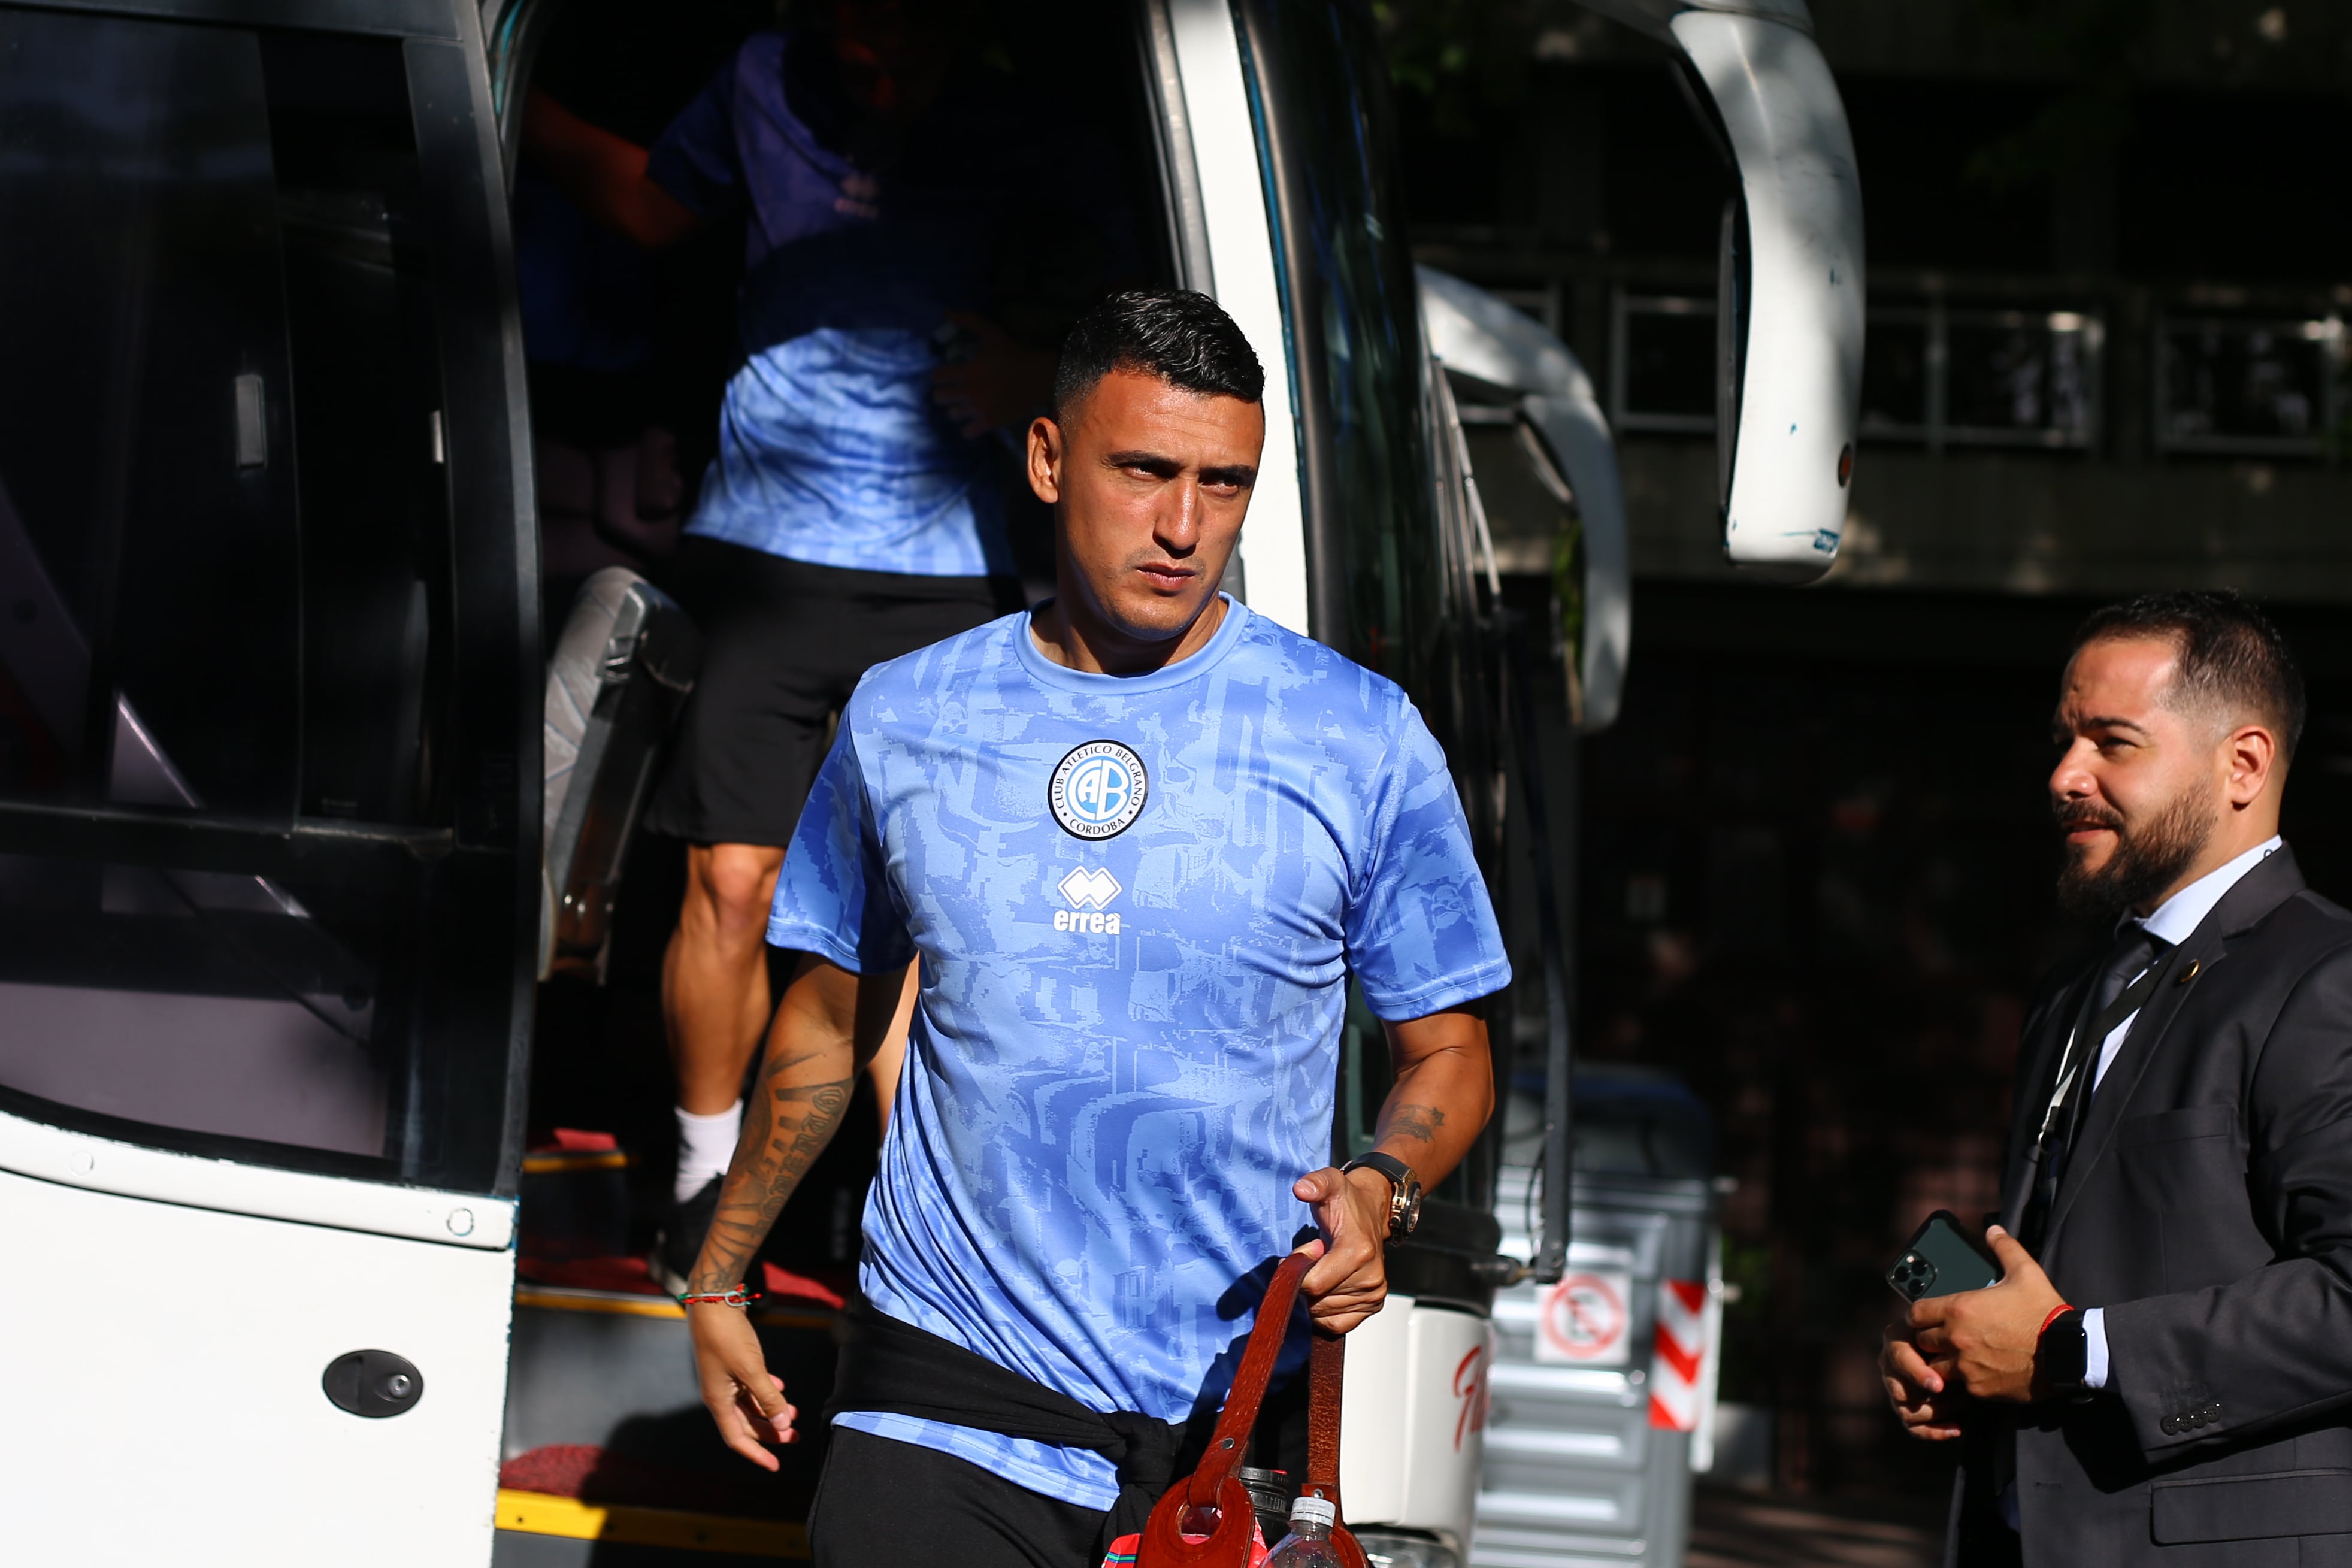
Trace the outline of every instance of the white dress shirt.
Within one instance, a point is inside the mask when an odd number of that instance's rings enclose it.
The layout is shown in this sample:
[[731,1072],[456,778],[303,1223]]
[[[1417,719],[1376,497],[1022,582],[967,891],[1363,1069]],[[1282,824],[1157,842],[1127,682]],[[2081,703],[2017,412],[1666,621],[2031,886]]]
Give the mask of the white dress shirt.
[[[2154,936],[2175,947],[2188,939],[2217,904],[2247,872],[2283,846],[2283,839],[2275,835],[2175,893],[2147,918],[2128,917]],[[2085,1386],[2095,1389],[2106,1387],[2110,1371],[2109,1353],[2104,1324],[2104,1309],[2095,1308],[2084,1311],[2084,1326],[2086,1338]],[[2093,1079],[2095,1093],[2137,1019],[2137,1011],[2117,1024],[2104,1039]]]

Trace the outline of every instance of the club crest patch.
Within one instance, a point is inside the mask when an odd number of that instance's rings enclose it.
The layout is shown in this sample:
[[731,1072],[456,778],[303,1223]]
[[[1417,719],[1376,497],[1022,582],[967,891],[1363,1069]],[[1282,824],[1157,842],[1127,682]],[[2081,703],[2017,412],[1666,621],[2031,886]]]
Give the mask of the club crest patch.
[[1066,831],[1084,840],[1096,841],[1113,837],[1131,825],[1141,812],[1149,794],[1149,780],[1142,761],[1133,751],[1115,742],[1101,740],[1086,743],[1071,751],[1055,768],[1050,783],[1048,804],[1056,821]]

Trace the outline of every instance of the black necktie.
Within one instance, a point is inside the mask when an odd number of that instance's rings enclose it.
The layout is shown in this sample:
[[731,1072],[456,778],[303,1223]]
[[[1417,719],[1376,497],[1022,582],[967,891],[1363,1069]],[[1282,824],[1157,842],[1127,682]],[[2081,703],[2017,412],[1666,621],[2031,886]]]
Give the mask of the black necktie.
[[2132,923],[2120,931],[2101,974],[2100,984],[2093,1005],[2093,1016],[2109,1008],[2128,983],[2137,979],[2173,945],[2152,934],[2144,926]]
[[2049,1092],[2033,1194],[2021,1226],[2021,1241],[2031,1250],[2039,1249],[2071,1151],[2079,1139],[2097,1082],[2098,1065],[2107,1036],[2147,1004],[2172,946],[2135,922],[2121,931],[2102,966],[2096,984],[2085,1003]]

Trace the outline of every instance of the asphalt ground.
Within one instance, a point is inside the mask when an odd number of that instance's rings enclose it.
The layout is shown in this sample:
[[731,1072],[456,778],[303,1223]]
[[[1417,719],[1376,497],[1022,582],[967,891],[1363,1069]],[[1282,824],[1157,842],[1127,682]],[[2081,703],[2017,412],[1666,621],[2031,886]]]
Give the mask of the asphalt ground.
[[1686,1568],[1938,1568],[1942,1559],[1942,1508],[1940,1502],[1797,1498],[1710,1488],[1696,1489]]

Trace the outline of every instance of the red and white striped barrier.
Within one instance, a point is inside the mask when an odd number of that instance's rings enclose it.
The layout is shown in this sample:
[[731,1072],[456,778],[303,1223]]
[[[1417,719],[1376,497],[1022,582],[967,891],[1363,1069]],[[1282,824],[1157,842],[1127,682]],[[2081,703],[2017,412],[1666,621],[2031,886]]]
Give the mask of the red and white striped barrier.
[[1650,1381],[1650,1426],[1682,1432],[1695,1432],[1699,1425],[1704,1374],[1707,1359],[1707,1288],[1704,1281],[1660,1280],[1653,1364]]

